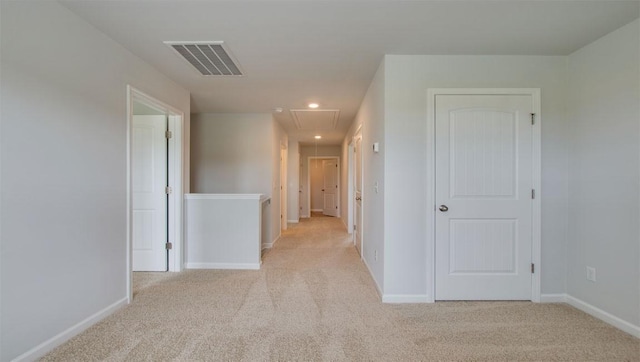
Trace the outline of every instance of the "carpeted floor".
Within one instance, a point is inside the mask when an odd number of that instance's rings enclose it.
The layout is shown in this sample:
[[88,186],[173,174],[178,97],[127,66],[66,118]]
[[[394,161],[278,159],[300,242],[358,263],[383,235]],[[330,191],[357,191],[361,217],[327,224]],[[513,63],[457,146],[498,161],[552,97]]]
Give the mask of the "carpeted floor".
[[134,278],[134,299],[132,303],[45,356],[43,361],[163,361],[168,360],[191,361],[343,361],[457,361],[461,360],[486,361],[640,361],[640,340],[631,336],[564,304],[535,304],[527,302],[441,302],[433,304],[395,305],[382,304],[370,276],[349,239],[340,220],[328,217],[313,217],[291,226],[271,250],[265,253],[261,271],[192,270],[179,273],[135,273]]

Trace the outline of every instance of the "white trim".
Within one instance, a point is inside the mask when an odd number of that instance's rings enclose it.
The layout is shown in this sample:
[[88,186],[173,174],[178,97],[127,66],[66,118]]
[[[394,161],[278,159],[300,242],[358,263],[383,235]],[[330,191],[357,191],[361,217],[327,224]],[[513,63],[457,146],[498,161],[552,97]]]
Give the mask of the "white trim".
[[250,200],[262,199],[262,202],[266,201],[271,198],[269,198],[264,195],[260,194],[185,194],[184,197],[185,200],[189,200],[196,199],[200,200],[205,199],[252,199]]
[[640,326],[635,325],[598,308],[570,295],[566,295],[566,303],[584,312],[609,324],[617,328],[638,338],[640,338]]
[[354,143],[353,137],[347,146],[347,215],[345,224],[348,234],[352,236],[353,242],[355,246],[355,240],[353,231],[354,219],[354,182],[355,175],[353,174],[355,158],[354,155]]
[[186,269],[222,269],[245,270],[260,270],[260,263],[199,263],[186,263],[185,266]]
[[127,248],[126,255],[127,262],[126,269],[127,280],[126,285],[129,303],[132,299],[132,247],[132,205],[131,142],[133,107],[134,101],[139,102],[166,114],[168,118],[168,126],[174,135],[170,140],[171,149],[169,157],[169,180],[173,191],[169,201],[169,241],[173,244],[173,248],[169,251],[168,269],[172,272],[180,272],[183,267],[183,213],[184,157],[184,145],[183,140],[185,120],[184,112],[141,91],[130,85],[126,85],[126,92],[126,122],[127,126],[126,145],[126,241]]
[[299,220],[287,220],[288,223],[291,223],[296,224],[294,223],[299,223]]
[[323,209],[310,209],[311,212],[323,212]]
[[560,293],[556,294],[542,294],[540,298],[540,303],[566,303],[567,299],[567,294],[563,293]]
[[384,294],[383,293],[382,289],[378,283],[374,276],[374,274],[368,264],[365,258],[361,258],[362,261],[366,267],[368,271],[370,276],[373,281],[376,288],[376,290],[380,298],[382,298]]
[[288,226],[287,215],[288,217],[288,183],[287,178],[288,174],[287,170],[288,166],[288,159],[287,144],[281,140],[280,159],[279,167],[280,179],[280,189],[279,187],[280,195],[280,220],[279,224],[280,230],[287,230]]
[[269,249],[273,247],[280,238],[280,236],[279,235],[276,239],[269,243],[263,243],[261,247],[262,250],[267,249]]
[[36,360],[44,355],[87,329],[115,312],[130,302],[127,296],[101,310],[87,318],[33,348],[14,359],[13,362],[32,361]]
[[408,295],[400,295],[388,294],[382,296],[382,303],[393,303],[397,304],[410,303],[428,303],[428,294]]
[[557,294],[542,294],[540,298],[540,303],[565,303],[613,326],[640,339],[640,326],[637,326],[596,307],[577,298],[564,293],[559,293]]
[[169,129],[174,136],[169,140],[169,169],[168,173],[169,177],[169,184],[173,190],[172,197],[169,198],[169,208],[168,212],[169,220],[169,240],[174,246],[169,252],[168,269],[172,272],[178,272],[182,270],[184,245],[183,238],[183,228],[184,214],[182,197],[184,193],[184,149],[185,145],[183,137],[185,120],[182,112],[178,113],[171,113],[167,116]]
[[133,261],[132,254],[132,241],[133,237],[132,222],[132,147],[132,137],[131,133],[132,127],[133,105],[133,90],[131,86],[127,84],[126,91],[126,165],[126,211],[125,209],[126,224],[126,281],[127,303],[131,303],[133,299],[133,293],[132,286],[133,282],[132,265]]
[[[363,139],[363,124],[361,123],[356,129],[352,138],[353,147],[355,148],[359,137],[360,147],[359,151],[361,164],[360,163],[361,182],[360,186],[361,196],[362,197],[364,193],[365,170]],[[364,225],[364,216],[366,212],[365,207],[365,203],[362,199],[360,202],[361,208],[360,220],[358,220],[360,227],[360,258],[364,261],[365,259],[364,254],[365,244],[364,234],[365,230]],[[353,163],[353,170],[350,171],[353,173],[353,185],[356,186],[356,178],[357,168],[355,156],[354,158]],[[356,215],[356,204],[354,199],[353,201],[353,219],[355,225]],[[357,241],[354,233],[353,242],[355,247],[358,248]],[[352,197],[356,198],[356,192],[354,188]]]
[[427,193],[427,213],[426,228],[431,231],[427,233],[426,259],[430,264],[427,268],[427,301],[431,303],[435,302],[435,171],[435,96],[444,94],[457,95],[489,94],[494,95],[528,95],[532,97],[532,108],[536,116],[536,121],[532,131],[532,186],[536,191],[536,196],[532,204],[532,253],[531,257],[536,269],[532,276],[532,287],[531,300],[535,302],[541,302],[541,273],[542,269],[541,256],[541,200],[542,196],[541,181],[541,128],[542,118],[541,113],[540,88],[428,88],[427,93],[427,141],[428,145],[426,163],[428,174],[426,184],[430,186]]

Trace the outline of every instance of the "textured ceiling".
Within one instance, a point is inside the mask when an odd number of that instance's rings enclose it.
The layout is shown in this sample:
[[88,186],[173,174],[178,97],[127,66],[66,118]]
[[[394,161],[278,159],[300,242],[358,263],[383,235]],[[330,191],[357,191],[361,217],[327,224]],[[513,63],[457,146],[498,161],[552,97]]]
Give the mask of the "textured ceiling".
[[[273,114],[291,136],[306,142],[313,142],[313,131],[298,130],[289,109],[303,108],[312,101],[327,109],[340,109],[340,114],[335,130],[323,133],[322,144],[338,144],[351,123],[376,70],[384,54],[455,54],[566,55],[638,17],[639,1],[522,1],[459,1],[451,0],[429,1],[318,1],[218,1],[60,0],[65,6],[190,91],[192,95],[192,112],[270,112],[280,106],[286,111]],[[223,41],[243,69],[244,77],[205,77],[198,74],[162,41]]]

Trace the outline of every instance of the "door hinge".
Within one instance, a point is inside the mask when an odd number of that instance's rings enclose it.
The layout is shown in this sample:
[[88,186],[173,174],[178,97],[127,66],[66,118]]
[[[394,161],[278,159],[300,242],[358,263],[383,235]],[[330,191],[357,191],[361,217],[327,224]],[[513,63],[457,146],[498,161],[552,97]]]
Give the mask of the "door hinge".
[[531,124],[534,125],[535,123],[535,113],[531,113]]
[[168,195],[172,193],[172,188],[170,186],[166,186],[165,191],[166,194]]
[[531,272],[532,274],[535,273],[535,264],[533,263],[531,263]]
[[532,189],[531,192],[531,199],[535,199],[535,189]]
[[168,242],[165,244],[166,250],[171,250],[172,248],[172,243],[170,242]]
[[336,208],[337,209],[338,209],[337,205]]
[[171,139],[172,137],[172,132],[169,130],[168,129],[165,133],[165,137],[168,139]]
[[353,228],[354,232],[356,230],[356,226],[354,223]]

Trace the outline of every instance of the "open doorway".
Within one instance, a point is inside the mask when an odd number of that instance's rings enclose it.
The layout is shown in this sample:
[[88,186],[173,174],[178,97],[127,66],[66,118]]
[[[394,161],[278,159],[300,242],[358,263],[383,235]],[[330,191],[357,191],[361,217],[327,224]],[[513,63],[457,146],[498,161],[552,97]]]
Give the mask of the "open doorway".
[[184,120],[183,112],[132,87],[127,86],[127,104],[128,108],[127,127],[127,255],[128,295],[132,297],[132,271],[180,271],[182,267],[182,197],[183,193],[182,180],[183,169],[182,152],[182,140]]
[[307,190],[309,190],[307,197],[307,203],[309,206],[310,216],[317,215],[321,215],[335,217],[340,217],[339,198],[340,192],[339,157],[318,156],[308,158]]
[[287,154],[288,150],[287,149],[286,144],[281,145],[280,164],[280,226],[281,230],[287,230],[288,225],[287,222],[287,189],[288,191],[287,182],[287,163],[288,165]]

